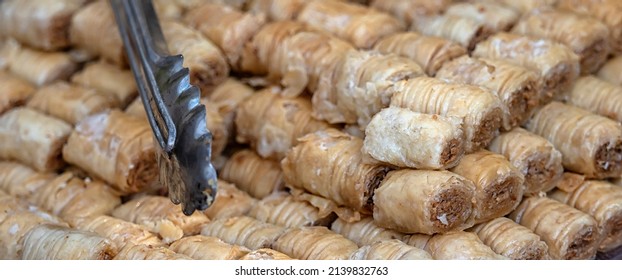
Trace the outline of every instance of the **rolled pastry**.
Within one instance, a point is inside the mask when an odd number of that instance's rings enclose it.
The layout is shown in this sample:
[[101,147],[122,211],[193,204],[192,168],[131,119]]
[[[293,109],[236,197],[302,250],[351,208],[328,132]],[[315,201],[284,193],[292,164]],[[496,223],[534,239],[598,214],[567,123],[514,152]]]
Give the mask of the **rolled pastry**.
[[222,219],[246,215],[257,202],[257,200],[252,197],[247,193],[239,189],[234,185],[228,182],[219,179],[218,184],[218,190],[214,201],[212,205],[203,212],[211,219]]
[[137,244],[129,243],[122,248],[115,257],[114,260],[192,260],[192,258],[183,254],[180,254],[167,248],[161,247],[152,247],[147,245],[141,244]]
[[424,249],[431,254],[434,259],[441,260],[502,260],[507,258],[494,252],[491,248],[486,245],[480,240],[476,234],[469,232],[457,231],[447,233],[434,235],[427,241]]
[[622,121],[622,86],[616,85],[600,79],[594,76],[591,75],[587,76],[583,76],[575,80],[571,88],[562,95],[567,103],[589,111],[610,118],[619,122]]
[[235,118],[240,104],[249,97],[254,94],[255,91],[249,86],[233,78],[229,78],[217,87],[209,94],[208,98],[210,106],[205,107],[215,107],[222,117],[225,128],[226,127],[229,137],[229,141],[233,142],[235,138]]
[[306,260],[344,260],[349,258],[352,253],[358,249],[358,246],[353,242],[325,227],[301,227],[299,228],[293,228],[289,229],[277,239],[273,246],[273,248],[297,259]]
[[110,260],[114,258],[119,249],[108,239],[100,236],[94,233],[72,229],[54,225],[45,225],[34,226],[24,237],[23,254],[21,259],[28,260]]
[[16,108],[7,112],[0,116],[0,155],[0,159],[11,160],[17,160],[41,172],[56,170],[64,165],[61,155],[62,147],[72,131],[71,126],[63,121],[43,114],[28,108]]
[[203,225],[209,222],[209,218],[203,213],[199,212],[194,212],[191,216],[186,216],[181,210],[181,206],[173,204],[167,197],[146,195],[142,197],[131,200],[114,209],[112,216],[131,222],[145,226],[152,232],[159,234],[163,241],[168,244],[181,238],[184,236],[195,235],[199,233]]
[[87,1],[85,0],[32,0],[28,1],[12,0],[8,0],[0,2],[0,36],[5,36],[12,37],[27,45],[40,49],[49,51],[56,50],[69,46],[69,28],[73,14]]
[[266,16],[268,20],[273,21],[277,21],[294,20],[305,5],[309,1],[303,0],[253,0],[247,3],[246,9],[250,12],[256,14],[261,14]]
[[327,130],[321,130],[298,139],[299,144],[291,149],[281,163],[285,183],[290,186],[304,189],[309,192],[335,201],[339,205],[343,205],[364,213],[371,213],[373,192],[378,186],[389,169],[381,165],[364,163],[362,150],[363,140],[333,129]]
[[155,146],[151,129],[148,123],[117,110],[113,110],[96,114],[86,118],[77,124],[63,149],[63,158],[69,163],[79,166],[93,176],[101,179],[111,184],[122,194],[129,194],[138,192],[157,179],[157,168],[155,156]]
[[18,198],[26,198],[30,197],[56,176],[52,173],[43,173],[37,172],[29,167],[16,162],[0,161],[0,190],[2,190],[9,194]]
[[4,70],[0,70],[0,115],[9,110],[15,107],[20,106],[25,104],[35,91],[35,88],[31,84],[24,80]]
[[287,151],[298,143],[297,139],[309,133],[330,127],[328,123],[314,119],[311,115],[311,103],[307,99],[302,97],[292,98],[283,98],[278,95],[278,90],[274,88],[269,88],[257,92],[242,103],[238,110],[235,122],[237,129],[236,140],[241,143],[249,143],[257,152],[261,157],[279,160],[285,157]]
[[275,161],[264,159],[251,150],[245,149],[234,153],[227,161],[219,174],[221,178],[234,184],[242,190],[247,192],[252,196],[259,199],[263,198],[274,192],[284,189],[283,174],[279,163]]
[[360,221],[352,222],[348,222],[340,218],[339,218],[333,222],[330,228],[333,231],[342,235],[350,240],[354,241],[360,247],[373,244],[379,241],[383,241],[395,239],[403,239],[404,234],[388,229],[380,227],[374,223],[374,219],[370,217],[360,219]]
[[552,102],[539,110],[526,125],[527,130],[546,138],[562,153],[562,162],[565,169],[586,175],[589,178],[602,178],[619,177],[622,172],[622,128],[618,122],[609,119],[570,105],[566,105],[558,102]]
[[461,56],[467,53],[467,49],[454,42],[441,37],[424,35],[416,32],[401,32],[386,36],[380,40],[374,45],[374,49],[385,54],[391,53],[410,58],[422,67],[427,75],[434,76],[444,63]]
[[480,2],[474,1],[476,2],[470,2],[454,3],[448,7],[445,13],[451,15],[469,18],[483,24],[488,31],[494,33],[501,31],[508,31],[519,19],[521,14],[511,8],[499,3],[489,2],[484,1]]
[[416,17],[423,15],[427,15],[440,14],[451,4],[452,0],[371,0],[370,6],[377,9],[391,14],[394,16],[407,26],[411,24]]
[[592,17],[601,21],[608,27],[612,51],[618,53],[622,53],[622,7],[617,0],[556,0],[556,6],[558,8],[571,11],[575,13]]
[[478,43],[486,39],[492,32],[486,28],[486,25],[474,19],[468,17],[458,16],[451,14],[444,14],[442,15],[437,15],[417,17],[413,22],[410,29],[426,35],[442,37],[455,42],[470,51],[472,51]]
[[507,215],[516,208],[522,199],[524,192],[524,176],[502,155],[485,150],[480,151],[465,155],[458,165],[450,170],[465,178],[474,182],[476,188],[474,197],[475,201],[475,222],[476,224]]
[[[230,244],[234,244],[246,247],[252,250],[263,248],[272,248],[279,237],[285,232],[286,228],[279,226],[262,222],[258,220],[245,216],[241,216],[231,218],[214,220],[209,223],[204,225],[201,231],[202,235],[217,237]],[[291,255],[284,251],[274,248],[287,254]]]
[[[394,166],[427,169],[443,169],[455,166],[464,154],[464,137],[462,129],[462,122],[459,118],[451,116],[447,117],[413,112],[403,108],[391,107],[382,110],[374,116],[365,130],[362,152],[374,159]],[[411,143],[419,143],[416,147]]]
[[73,228],[85,231],[93,232],[103,237],[110,239],[118,248],[122,248],[127,244],[140,244],[152,247],[163,247],[164,243],[154,234],[149,231],[143,226],[106,215],[100,215],[96,216],[93,216],[81,218],[73,218],[69,219],[69,222]]
[[545,8],[533,10],[524,16],[513,28],[512,32],[519,34],[541,38],[547,38],[565,44],[579,56],[582,74],[592,73],[599,69],[605,62],[611,50],[609,39],[609,30],[605,24],[596,19],[574,14],[570,12]]
[[544,138],[519,127],[508,132],[502,133],[494,139],[488,149],[493,152],[503,155],[509,160],[512,165],[522,173],[525,179],[525,195],[533,195],[542,192],[546,192],[552,189],[559,180],[563,174],[562,155],[553,145],[553,144]]
[[470,181],[457,174],[445,171],[412,170],[404,169],[390,172],[375,192],[373,217],[376,225],[405,233],[421,233],[430,234],[464,229],[473,226],[475,214],[475,185]]
[[107,92],[115,96],[118,101],[120,108],[126,108],[138,94],[136,83],[130,70],[125,70],[116,65],[115,65],[102,60],[97,62],[87,64],[80,72],[78,72],[71,77],[71,81],[76,84],[95,89],[102,92]]
[[550,7],[554,5],[558,0],[523,0],[519,1],[511,0],[475,0],[481,2],[491,2],[505,5],[517,11],[522,14],[524,14],[533,10],[540,7]]
[[551,101],[555,95],[567,89],[575,79],[579,76],[580,70],[579,57],[568,47],[550,40],[542,39],[537,39],[515,34],[500,32],[478,44],[472,53],[472,57],[508,60],[509,62],[523,66],[539,74],[541,78],[541,93],[540,104],[545,104]]
[[618,86],[622,86],[622,55],[611,58],[601,68],[596,75],[602,79]]
[[337,216],[331,211],[325,211],[308,202],[291,195],[284,192],[277,192],[258,201],[251,209],[248,215],[258,220],[268,223],[289,227],[312,226],[328,226]]
[[539,236],[529,229],[505,217],[501,217],[479,224],[468,231],[476,233],[483,243],[489,246],[497,253],[510,259],[519,260],[535,260],[548,259],[548,247],[544,241]]
[[262,248],[260,249],[254,250],[250,252],[241,258],[239,259],[242,260],[292,260],[292,258],[280,252],[270,249],[266,248]]
[[432,256],[427,252],[421,249],[408,245],[401,241],[396,239],[384,240],[375,242],[371,244],[361,247],[350,256],[350,259],[355,260],[431,260]]
[[597,248],[601,239],[601,234],[599,233],[598,222],[589,215],[574,208],[552,199],[546,197],[534,196],[523,200],[517,209],[507,217],[532,230],[546,242],[549,249],[549,254],[552,259],[592,259],[596,254]]
[[87,88],[70,84],[63,81],[61,81],[39,88],[28,103],[27,106],[63,120],[74,125],[89,116],[103,111],[108,109],[115,108],[119,106],[117,99],[112,95]]
[[550,193],[550,197],[584,212],[592,216],[598,223],[598,229],[603,238],[598,247],[598,251],[606,252],[622,245],[622,189],[618,186],[605,181],[587,180],[583,180],[582,176],[570,173],[565,173],[562,181],[558,184],[556,189]]
[[248,13],[243,13],[223,4],[205,4],[193,9],[184,15],[184,21],[192,27],[199,31],[217,45],[223,52],[226,57],[231,68],[237,70],[241,69],[239,62],[244,46],[259,30],[264,23],[264,17],[255,15]]
[[462,84],[451,84],[434,78],[421,77],[394,84],[393,89],[395,92],[389,104],[393,107],[407,108],[415,112],[457,117],[462,119],[465,140],[464,147],[466,152],[472,152],[487,146],[491,142],[501,125],[503,110],[499,98],[492,93],[480,87]]
[[503,110],[503,122],[502,129],[507,131],[521,124],[531,116],[533,109],[535,109],[539,102],[539,75],[525,68],[502,60],[494,59],[478,59],[467,56],[462,56],[444,64],[441,69],[437,72],[436,77],[453,83],[477,85],[487,89],[494,94],[500,99]]
[[251,251],[241,246],[229,244],[218,238],[198,235],[183,238],[174,242],[169,248],[175,252],[189,256],[194,259],[201,260],[235,260],[239,259]]

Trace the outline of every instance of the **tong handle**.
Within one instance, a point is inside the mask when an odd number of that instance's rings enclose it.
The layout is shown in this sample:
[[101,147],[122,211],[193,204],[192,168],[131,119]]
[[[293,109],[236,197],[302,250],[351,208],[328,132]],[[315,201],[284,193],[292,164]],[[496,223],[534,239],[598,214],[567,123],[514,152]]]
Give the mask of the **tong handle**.
[[153,70],[157,64],[163,61],[167,56],[167,46],[153,5],[150,0],[109,0],[124,42],[129,63],[136,79],[140,95],[143,102],[148,119],[156,139],[163,151],[169,153],[173,150],[177,137],[177,132],[174,121],[168,111],[162,96]]

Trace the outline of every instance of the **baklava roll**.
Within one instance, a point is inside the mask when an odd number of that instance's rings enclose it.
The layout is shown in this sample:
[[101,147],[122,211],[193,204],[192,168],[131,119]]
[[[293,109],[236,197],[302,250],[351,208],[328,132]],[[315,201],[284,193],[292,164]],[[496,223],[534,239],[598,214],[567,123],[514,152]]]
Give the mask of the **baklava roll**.
[[240,143],[249,143],[261,157],[278,160],[284,158],[289,149],[298,143],[297,139],[309,133],[330,127],[328,123],[314,119],[311,114],[312,107],[310,101],[306,98],[301,97],[293,98],[286,98],[280,97],[276,88],[268,88],[255,93],[241,104],[237,113],[235,122],[237,129],[236,140]]
[[536,73],[525,68],[505,61],[496,59],[472,58],[468,56],[462,56],[444,64],[440,70],[436,73],[436,78],[448,81],[453,83],[474,85],[482,87],[493,93],[500,99],[503,109],[503,122],[502,129],[506,131],[520,125],[531,116],[532,111],[535,109],[539,102],[539,77]]
[[[24,46],[20,46],[16,41],[8,40],[0,50],[0,60],[6,60],[6,68],[15,75],[37,86],[41,86],[59,80],[66,80],[77,70],[78,66],[67,52],[46,52],[28,48]],[[6,56],[6,58],[1,57]]]
[[562,96],[567,103],[586,110],[609,118],[619,122],[622,121],[622,87],[608,82],[591,75],[586,76],[582,76],[575,81],[569,90],[565,92]]
[[31,84],[24,80],[4,70],[0,70],[0,115],[9,110],[15,107],[21,106],[25,104],[30,98],[35,91],[35,89]]
[[283,253],[267,248],[262,248],[260,249],[254,250],[250,252],[241,258],[239,259],[242,260],[292,260],[292,258],[288,256]]
[[424,35],[416,32],[400,32],[385,37],[380,40],[374,45],[374,49],[384,54],[393,53],[405,57],[410,58],[422,67],[427,75],[434,76],[444,63],[461,56],[467,53],[467,49],[454,42],[441,37],[431,36]]
[[603,22],[609,28],[610,43],[613,51],[617,53],[622,53],[622,6],[619,1],[615,0],[556,0],[556,7],[564,10],[568,10],[578,14],[589,16],[597,19]]
[[571,84],[579,75],[580,71],[579,58],[569,47],[553,41],[544,39],[537,39],[515,34],[500,32],[478,44],[472,53],[472,57],[508,60],[509,62],[523,66],[539,74],[541,78],[541,91],[540,104],[545,104],[551,101],[555,95],[567,89]]
[[328,31],[338,37],[351,43],[358,48],[369,49],[380,39],[385,36],[391,34],[404,30],[405,25],[401,24],[398,20],[389,15],[359,4],[352,3],[348,3],[344,1],[312,1],[304,7],[297,17],[297,20],[305,23],[312,27],[319,29]]
[[72,127],[64,121],[48,116],[28,108],[16,108],[7,112],[0,116],[0,155],[0,159],[9,160],[16,160],[27,165],[40,172],[53,171],[58,169],[64,165],[61,155],[63,145],[67,140],[72,131]]
[[108,239],[100,236],[95,233],[72,229],[60,226],[43,224],[37,226],[32,229],[24,236],[22,258],[24,260],[112,260],[116,255],[119,249]]
[[239,259],[251,251],[250,250],[241,246],[229,244],[218,238],[199,235],[189,236],[178,240],[171,244],[169,248],[170,249],[178,253],[186,255],[197,260],[235,260]]
[[472,152],[487,146],[498,132],[502,122],[503,111],[500,99],[489,91],[477,86],[461,84],[451,84],[434,78],[421,77],[397,83],[392,87],[395,92],[389,104],[393,107],[407,108],[415,112],[430,114],[436,114],[447,117],[452,116],[462,119],[465,140],[464,147],[466,152]]
[[179,6],[176,1],[164,0],[153,0],[152,2],[156,13],[159,19],[166,20],[177,20],[181,18],[183,13],[183,7]]
[[408,245],[401,241],[396,239],[380,240],[372,243],[372,244],[361,247],[350,255],[350,260],[431,260],[432,256],[427,252],[421,249]]
[[109,239],[119,248],[123,247],[127,244],[140,244],[152,247],[161,247],[165,246],[158,236],[150,232],[146,227],[106,215],[99,215],[80,218],[71,218],[68,220],[72,227],[80,230],[92,232]]
[[277,191],[283,190],[285,186],[283,180],[283,174],[279,162],[271,160],[264,159],[251,150],[245,149],[234,153],[226,162],[219,175],[222,179],[234,184],[240,189],[248,193],[252,196],[259,199],[263,198]]
[[491,248],[483,243],[476,234],[469,232],[459,231],[455,231],[442,234],[438,234],[431,237],[427,242],[424,249],[431,254],[434,259],[441,260],[503,260],[507,258],[494,252]]
[[505,217],[500,217],[484,223],[479,224],[468,230],[478,235],[482,242],[492,248],[494,252],[513,260],[539,260],[548,259],[548,247],[544,241],[536,234],[531,230]]
[[209,218],[203,212],[194,212],[191,216],[186,216],[181,210],[181,206],[173,204],[168,197],[146,195],[142,197],[133,199],[114,209],[112,216],[144,226],[152,232],[159,234],[163,241],[168,244],[185,236],[195,235],[199,233],[203,225],[209,222]]
[[519,1],[513,0],[474,0],[480,2],[491,2],[505,5],[517,11],[522,14],[527,13],[537,8],[544,7],[552,7],[558,0],[523,0]]
[[143,120],[148,121],[142,100],[140,96],[137,96],[127,107],[124,111],[126,114]]
[[391,14],[401,21],[405,26],[409,26],[417,17],[424,15],[433,15],[442,13],[452,2],[452,0],[372,0],[369,7],[371,7]]
[[161,23],[163,35],[166,39],[170,54],[182,54],[184,59],[183,66],[189,68],[190,72],[190,83],[200,88],[202,92],[210,92],[213,88],[226,80],[229,75],[230,68],[223,53],[213,42],[206,38],[199,32],[182,24],[172,21],[165,21]]
[[565,173],[564,178],[550,194],[551,198],[559,201],[593,216],[598,223],[598,232],[602,235],[603,239],[598,246],[598,251],[606,252],[622,245],[622,188],[606,181],[587,180],[583,180],[582,176],[575,174]]
[[359,246],[371,245],[378,241],[383,241],[395,239],[403,239],[404,234],[389,229],[383,228],[375,224],[373,218],[369,217],[364,217],[360,221],[352,222],[348,222],[340,218],[334,221],[330,227],[331,230],[355,242]]
[[565,169],[585,175],[589,178],[608,178],[619,177],[622,173],[622,126],[617,122],[570,105],[566,105],[558,102],[552,102],[540,109],[526,125],[527,130],[546,138],[562,153],[562,162]]
[[609,31],[606,25],[598,20],[584,16],[574,14],[570,12],[545,8],[532,10],[518,22],[511,31],[515,33],[534,37],[550,39],[565,44],[576,53],[579,57],[581,73],[584,74],[592,73],[599,69],[605,62],[611,50],[609,39]]
[[289,229],[280,236],[273,245],[274,249],[284,253],[294,258],[304,260],[347,260],[353,252],[357,250],[358,246],[353,242],[325,227],[302,227]]
[[211,102],[206,98],[201,98],[200,103],[205,106],[206,112],[206,124],[208,129],[212,135],[212,146],[211,155],[215,158],[221,155],[225,149],[227,145],[229,138],[229,132],[223,119],[223,116],[219,112],[217,107]]
[[334,129],[327,130],[321,130],[298,139],[299,144],[291,149],[281,163],[285,183],[289,186],[304,189],[309,192],[335,201],[339,205],[343,205],[365,213],[371,213],[373,193],[389,170],[386,166],[365,163],[361,150],[364,142],[360,139]]
[[251,0],[249,4],[248,2],[246,8],[249,12],[256,14],[265,16],[269,21],[275,21],[294,20],[302,9],[308,2],[307,0]]
[[451,15],[468,18],[472,19],[484,25],[488,32],[495,33],[501,31],[508,31],[519,19],[521,15],[520,13],[506,6],[499,3],[489,2],[468,2],[454,3],[447,8],[445,13]]
[[484,40],[493,33],[486,28],[485,24],[471,18],[449,14],[444,14],[442,15],[423,16],[415,18],[410,28],[411,30],[419,32],[426,35],[442,37],[455,42],[470,51],[472,51],[478,43]]
[[55,83],[39,88],[27,104],[27,107],[34,109],[63,120],[74,125],[89,116],[109,109],[118,107],[119,103],[115,97],[107,93],[103,93],[93,89],[87,88],[81,86],[73,85],[63,81],[60,81]]
[[69,46],[69,28],[73,14],[87,1],[85,0],[31,0],[27,1],[17,0],[5,0],[0,3],[0,36],[12,37],[27,45],[40,49],[49,51],[56,50]]
[[[230,244],[234,244],[246,247],[252,250],[263,248],[272,248],[279,237],[285,232],[286,228],[281,226],[265,223],[255,219],[245,216],[240,216],[231,218],[214,220],[204,225],[201,231],[202,235],[217,237]],[[287,254],[291,255],[284,251],[274,248]]]
[[254,94],[255,91],[249,86],[233,78],[228,78],[227,80],[215,88],[208,96],[210,107],[216,107],[222,118],[225,126],[228,132],[229,140],[232,143],[235,138],[235,133],[236,129],[234,124],[238,109],[241,103],[249,97]]
[[252,37],[256,34],[264,23],[264,17],[254,15],[250,13],[243,13],[223,4],[211,4],[207,3],[189,11],[184,17],[184,21],[192,27],[198,30],[221,49],[226,57],[231,68],[235,70],[240,70],[239,61],[246,43],[251,41]]
[[133,75],[130,70],[120,68],[120,67],[102,60],[100,61],[87,64],[80,72],[78,72],[71,77],[71,81],[76,84],[103,92],[109,93],[115,96],[118,101],[120,108],[126,108],[138,95],[136,83]]
[[516,210],[507,217],[532,230],[546,242],[549,249],[549,254],[552,259],[590,259],[595,257],[601,237],[598,226],[598,222],[589,215],[578,210],[572,207],[547,197],[533,196],[523,200]]
[[502,133],[494,139],[488,149],[493,152],[500,154],[506,157],[514,167],[518,169],[524,176],[525,195],[534,195],[540,192],[546,192],[553,189],[563,174],[562,155],[549,141],[544,138],[519,127],[508,132]]
[[[390,107],[382,110],[374,116],[365,130],[365,136],[362,149],[363,153],[378,161],[398,167],[406,167],[424,169],[445,169],[455,166],[464,154],[464,137],[462,129],[462,122],[459,118],[451,116],[447,117],[436,115],[419,113],[403,108]],[[414,147],[412,143],[419,143]]]
[[203,212],[211,219],[222,219],[246,215],[257,202],[257,200],[252,197],[247,193],[239,189],[234,185],[222,180],[218,180],[218,190],[213,204]]
[[475,194],[476,189],[473,183],[464,177],[447,171],[410,170],[406,169],[390,172],[375,192],[373,217],[376,225],[405,233],[419,233],[432,234],[464,229],[472,226],[476,215]]
[[602,79],[618,86],[622,86],[622,55],[614,57],[607,61],[601,68],[596,75]]
[[112,9],[107,1],[97,0],[99,1],[93,1],[74,14],[70,27],[70,38],[73,46],[87,52],[92,55],[96,55],[120,66],[127,66],[128,63],[120,33],[116,24]]
[[2,190],[9,194],[18,198],[26,198],[30,197],[57,175],[53,173],[43,173],[35,171],[29,167],[16,162],[0,161],[0,190]]
[[128,244],[121,248],[117,255],[115,256],[114,260],[192,260],[192,258],[183,254],[176,253],[176,252],[170,249],[162,247],[152,247],[147,245],[141,244],[128,243]]
[[151,183],[156,181],[158,172],[155,155],[155,146],[151,128],[148,123],[117,110],[113,110],[96,114],[86,118],[77,124],[75,129],[69,138],[63,149],[63,158],[69,163],[79,166],[93,176],[101,179],[111,184],[123,195],[139,192]]
[[268,223],[289,227],[312,226],[328,226],[336,217],[332,211],[323,211],[309,202],[297,198],[285,192],[278,192],[264,198],[256,203],[249,212],[248,215],[258,220]]

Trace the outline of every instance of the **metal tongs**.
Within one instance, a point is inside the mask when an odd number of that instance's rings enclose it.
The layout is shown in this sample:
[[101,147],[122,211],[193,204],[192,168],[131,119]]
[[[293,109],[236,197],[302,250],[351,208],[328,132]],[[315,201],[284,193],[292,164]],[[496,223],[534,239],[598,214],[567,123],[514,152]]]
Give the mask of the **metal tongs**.
[[170,55],[154,8],[150,0],[110,0],[125,48],[128,60],[137,83],[138,89],[157,143],[156,153],[160,181],[168,190],[171,201],[176,204],[182,204],[183,213],[190,216],[194,211],[207,209],[213,201],[217,190],[217,179],[216,172],[211,162],[211,151],[212,135],[206,125],[206,108],[199,102],[200,92],[198,88],[190,84],[189,70],[183,67],[183,55]]

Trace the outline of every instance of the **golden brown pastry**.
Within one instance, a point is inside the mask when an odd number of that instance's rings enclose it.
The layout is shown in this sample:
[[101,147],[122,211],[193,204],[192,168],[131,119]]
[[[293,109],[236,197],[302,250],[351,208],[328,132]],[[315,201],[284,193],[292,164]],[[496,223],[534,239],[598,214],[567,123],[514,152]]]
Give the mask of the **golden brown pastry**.
[[340,218],[334,221],[330,227],[331,230],[342,235],[350,240],[354,241],[359,246],[371,245],[378,241],[383,241],[395,239],[403,239],[404,234],[389,229],[383,228],[375,224],[372,217],[361,218],[361,221],[352,222],[348,222]]
[[257,202],[257,200],[252,197],[247,193],[239,189],[233,184],[222,180],[218,180],[218,190],[214,201],[212,205],[203,212],[211,219],[221,219],[246,215]]
[[241,258],[239,259],[242,260],[292,260],[292,258],[280,252],[270,249],[266,248],[262,248],[260,249],[254,250],[250,252]]
[[137,244],[129,243],[121,249],[115,257],[114,260],[193,260],[188,256],[181,254],[177,253],[167,248],[161,247],[152,247],[147,245],[141,244]]
[[442,12],[451,4],[452,0],[371,0],[370,6],[379,10],[392,14],[408,27],[417,16],[426,15],[438,14]]
[[[252,250],[263,248],[272,248],[279,237],[285,232],[286,228],[281,226],[265,223],[255,219],[245,216],[222,219],[216,219],[204,225],[201,231],[202,235],[217,237],[230,244],[234,244],[246,247]],[[289,255],[288,253],[277,248],[273,248]]]
[[334,129],[321,130],[298,139],[299,144],[291,149],[281,163],[285,183],[289,186],[304,189],[309,192],[335,201],[339,205],[344,205],[360,212],[371,213],[372,205],[373,190],[378,187],[382,179],[388,171],[387,167],[381,165],[364,163],[362,150],[363,144],[362,140]]
[[549,194],[551,198],[559,201],[584,212],[592,216],[598,223],[598,231],[603,237],[598,246],[598,251],[606,252],[622,245],[622,189],[618,186],[605,181],[585,180],[579,174],[565,173],[562,181],[558,184],[556,189]]
[[437,15],[417,17],[414,20],[410,28],[411,30],[419,32],[426,35],[442,37],[455,42],[461,45],[469,51],[472,51],[478,43],[486,39],[492,32],[486,28],[485,24],[469,17],[458,16],[451,14],[444,14],[442,15]]
[[4,70],[0,70],[0,115],[9,110],[15,107],[25,104],[35,91],[35,88],[31,84],[24,80]]
[[556,7],[562,9],[571,11],[575,13],[592,17],[597,19],[604,23],[608,27],[612,51],[618,53],[622,53],[622,6],[619,1],[613,0],[556,0]]
[[120,108],[126,108],[138,94],[136,83],[133,75],[130,70],[122,69],[118,66],[102,60],[88,64],[79,72],[78,72],[71,77],[71,81],[76,84],[95,89],[102,92],[107,92],[115,96],[118,101]]
[[164,0],[153,0],[152,2],[156,13],[159,19],[164,20],[177,20],[182,17],[183,12],[183,7],[179,6],[176,1]]
[[236,140],[241,143],[249,143],[257,152],[261,157],[279,160],[283,158],[289,149],[298,143],[297,139],[309,133],[330,127],[328,123],[311,118],[311,102],[307,99],[302,97],[292,98],[286,98],[280,97],[276,88],[268,88],[255,93],[241,104],[238,110],[235,122],[237,129]]
[[596,75],[602,79],[618,86],[622,86],[622,55],[611,58],[601,68]]
[[468,230],[477,234],[484,244],[488,245],[497,253],[510,259],[519,260],[533,260],[548,259],[548,247],[544,241],[539,236],[529,229],[505,217],[501,217],[479,224]]
[[524,176],[502,155],[485,150],[480,151],[465,155],[458,165],[450,170],[473,182],[476,188],[474,197],[475,201],[475,222],[476,224],[507,215],[516,208],[522,199],[524,192]]
[[109,260],[115,257],[119,249],[108,239],[100,236],[94,233],[72,229],[60,226],[43,224],[35,227],[29,231],[24,237],[22,259],[27,260]]
[[434,259],[441,260],[502,260],[507,258],[494,252],[491,248],[486,245],[480,240],[476,234],[470,232],[458,231],[451,232],[427,237],[428,239],[425,244],[425,250],[431,254]]
[[523,66],[539,74],[541,78],[541,93],[540,104],[545,104],[551,101],[555,95],[567,89],[578,76],[580,72],[579,57],[568,47],[550,40],[533,38],[516,34],[500,32],[478,44],[472,53],[472,57],[508,60],[509,62]]
[[119,103],[115,97],[107,93],[100,92],[92,89],[70,84],[64,81],[61,81],[39,88],[28,102],[27,106],[31,108],[45,113],[63,120],[74,125],[89,116],[109,109],[118,107]]
[[478,22],[483,23],[486,29],[491,32],[494,33],[501,31],[508,31],[519,19],[521,14],[518,12],[506,6],[499,3],[489,2],[470,2],[454,3],[448,7],[445,13],[448,14],[463,17],[470,18]]
[[376,225],[405,233],[421,233],[430,234],[464,229],[472,226],[476,215],[475,194],[475,188],[474,183],[463,177],[448,171],[436,171],[404,169],[390,172],[375,192],[373,217]]
[[562,161],[564,168],[574,172],[582,173],[589,178],[608,178],[619,177],[622,173],[622,126],[617,122],[570,105],[566,105],[558,102],[552,102],[539,110],[526,125],[527,130],[546,138],[562,153]]
[[7,0],[0,2],[0,36],[12,37],[27,45],[40,49],[47,50],[57,50],[69,46],[69,28],[73,14],[87,1],[83,0],[31,0],[27,1],[17,0]]
[[229,244],[218,238],[199,235],[189,236],[178,240],[171,244],[169,248],[175,252],[189,256],[194,259],[201,260],[235,260],[239,259],[251,251],[250,250],[241,246]]
[[499,98],[492,93],[476,86],[461,84],[450,84],[438,79],[426,77],[420,77],[394,84],[392,91],[396,91],[391,99],[390,106],[406,108],[416,112],[461,118],[465,137],[464,147],[466,152],[471,152],[487,146],[494,137],[501,125],[503,112]]
[[575,80],[571,88],[562,95],[562,97],[567,103],[589,111],[610,118],[619,122],[622,121],[622,87],[608,82],[591,75],[583,76]]
[[16,160],[27,165],[40,172],[53,171],[65,165],[60,155],[63,145],[72,131],[71,126],[63,121],[43,114],[28,108],[16,108],[7,112],[0,116],[0,155],[0,159],[9,160]]
[[396,239],[391,239],[387,240],[380,240],[372,243],[372,244],[361,247],[350,256],[350,260],[431,260],[432,256],[427,252],[421,249],[408,245],[401,241]]
[[380,40],[374,45],[374,49],[385,54],[391,53],[410,58],[422,67],[427,75],[434,76],[444,63],[461,56],[467,53],[467,49],[454,42],[441,37],[424,35],[416,32],[401,32],[386,36]]
[[63,159],[69,163],[79,166],[93,176],[101,179],[111,184],[122,194],[129,194],[138,192],[157,179],[157,168],[155,156],[155,149],[152,131],[148,123],[117,110],[99,113],[91,116],[78,123],[63,149]]
[[26,198],[30,197],[56,176],[54,173],[45,173],[37,172],[29,167],[16,162],[4,161],[0,161],[0,189],[13,196],[20,198]]
[[533,195],[542,192],[546,192],[552,189],[563,174],[562,155],[553,145],[553,144],[544,138],[519,127],[508,132],[502,133],[494,139],[488,149],[493,152],[503,155],[509,160],[511,164],[523,174],[525,181],[525,195]]
[[132,199],[113,210],[112,216],[144,226],[152,232],[157,233],[162,239],[167,244],[175,241],[185,236],[195,235],[199,233],[203,225],[209,222],[209,218],[203,212],[194,212],[191,216],[186,216],[182,211],[180,205],[176,205],[171,202],[169,198],[160,196],[152,196],[148,195],[143,197]]
[[240,104],[249,97],[254,94],[255,91],[249,86],[233,78],[228,78],[227,80],[218,86],[209,94],[208,99],[210,105],[205,107],[212,107],[216,108],[222,117],[223,121],[228,133],[229,139],[232,142],[235,138],[235,118]]
[[71,218],[68,220],[72,227],[80,230],[92,232],[109,239],[119,248],[123,247],[127,244],[139,244],[151,247],[162,247],[166,245],[154,234],[149,231],[146,227],[106,215],[99,215],[80,218]]
[[[374,159],[394,166],[424,169],[444,169],[456,166],[464,153],[464,137],[462,127],[462,122],[459,118],[451,116],[445,117],[437,115],[419,113],[403,108],[391,107],[382,110],[374,116],[365,130],[362,152]],[[419,143],[415,146],[411,143]]]
[[513,0],[474,0],[480,2],[491,2],[505,5],[513,9],[522,14],[532,11],[534,9],[541,7],[550,7],[554,5],[558,0],[523,0],[519,1]]
[[325,211],[304,200],[284,192],[277,192],[265,197],[254,205],[248,213],[249,216],[264,222],[289,227],[312,226],[328,226],[335,219],[336,215],[331,211]]
[[223,117],[219,112],[217,107],[211,102],[206,98],[201,98],[200,103],[205,106],[206,112],[206,123],[207,127],[212,135],[212,149],[211,154],[213,158],[220,156],[226,147],[229,139],[228,131],[225,123],[224,122]]
[[358,249],[358,246],[353,242],[325,227],[302,227],[289,229],[277,239],[273,246],[273,248],[297,259],[306,260],[344,260],[349,258],[352,253]]
[[279,163],[275,161],[264,159],[251,150],[245,149],[235,153],[228,159],[219,175],[223,179],[234,184],[242,190],[247,192],[252,196],[259,199],[263,198],[274,192],[279,191],[284,189],[283,174]]
[[512,32],[519,34],[541,38],[550,39],[565,44],[579,56],[582,74],[592,73],[599,69],[606,60],[611,50],[609,39],[609,31],[606,25],[598,20],[584,16],[578,15],[565,11],[546,8],[532,10],[513,27]]
[[552,259],[592,259],[596,254],[597,248],[601,239],[601,234],[599,233],[598,222],[589,215],[574,208],[552,199],[546,197],[534,196],[523,200],[517,209],[508,217],[518,223],[530,229],[539,236],[547,243],[549,250],[549,254]]
[[465,55],[444,64],[440,70],[436,73],[436,78],[459,84],[469,84],[479,86],[484,88],[495,94],[500,99],[503,110],[503,122],[502,129],[507,131],[521,124],[531,116],[533,109],[539,104],[539,78],[537,74],[523,67],[506,62],[498,59],[472,58]]
[[268,20],[273,21],[294,20],[302,9],[309,1],[307,0],[252,0],[247,3],[246,9],[250,12],[255,14],[259,14],[265,16]]

